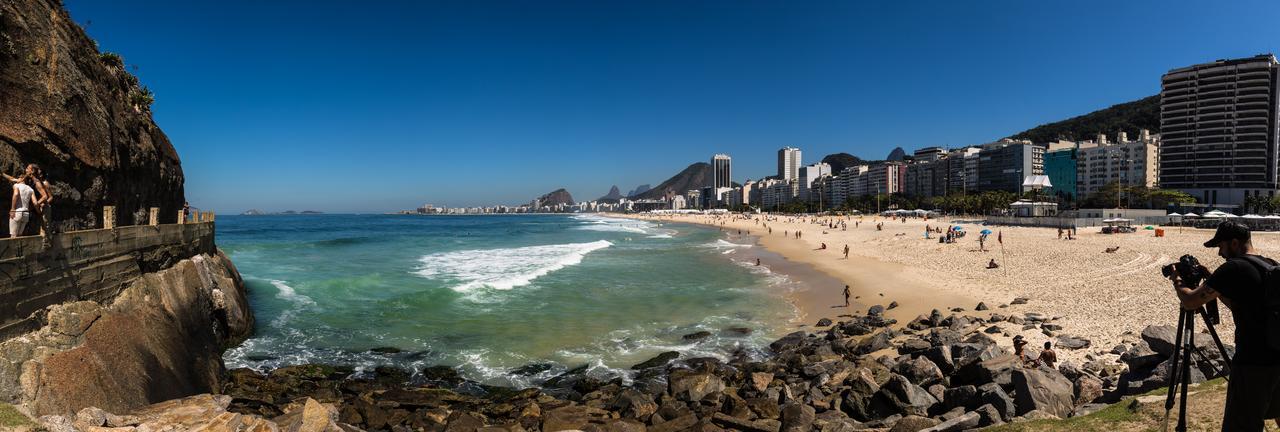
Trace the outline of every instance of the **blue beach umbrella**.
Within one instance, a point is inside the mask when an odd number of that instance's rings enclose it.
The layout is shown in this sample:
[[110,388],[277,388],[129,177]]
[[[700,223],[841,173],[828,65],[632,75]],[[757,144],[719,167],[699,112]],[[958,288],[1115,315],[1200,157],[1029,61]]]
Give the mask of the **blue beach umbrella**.
[[988,229],[984,229],[980,231],[980,234],[988,235],[988,234],[992,233],[992,231]]

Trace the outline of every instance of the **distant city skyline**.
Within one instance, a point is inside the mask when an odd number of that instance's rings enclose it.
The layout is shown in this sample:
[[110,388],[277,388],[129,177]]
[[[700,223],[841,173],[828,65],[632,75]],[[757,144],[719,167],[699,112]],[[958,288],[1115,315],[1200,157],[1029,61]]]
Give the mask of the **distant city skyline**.
[[[899,4],[742,2],[738,3],[659,2],[640,4],[584,2],[386,3],[375,8],[336,2],[211,3],[67,0],[67,7],[103,51],[118,52],[156,96],[153,114],[182,157],[188,199],[194,206],[230,214],[250,209],[372,213],[414,208],[426,203],[454,207],[522,203],[563,186],[578,200],[598,199],[614,184],[624,191],[659,183],[689,165],[721,152],[733,156],[733,181],[777,174],[777,149],[789,146],[802,149],[806,166],[831,153],[845,152],[867,159],[883,159],[892,148],[953,147],[990,142],[1035,126],[1157,94],[1163,73],[1186,65],[1279,51],[1280,30],[1269,23],[1280,11],[1275,2],[1245,1],[1205,8],[1196,2],[994,2],[982,5],[929,2]],[[1176,38],[1157,27],[1180,28]]]

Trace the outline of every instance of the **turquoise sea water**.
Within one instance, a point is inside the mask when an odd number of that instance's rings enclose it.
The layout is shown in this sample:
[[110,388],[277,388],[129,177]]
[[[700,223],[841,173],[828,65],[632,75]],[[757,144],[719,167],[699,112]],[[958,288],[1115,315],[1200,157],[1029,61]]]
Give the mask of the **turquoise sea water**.
[[[599,374],[616,374],[663,351],[680,351],[689,355],[722,357],[737,349],[755,350],[776,338],[796,312],[783,296],[793,283],[754,264],[747,239],[732,239],[715,229],[581,215],[436,216],[359,215],[221,216],[217,223],[217,241],[243,274],[257,319],[256,336],[226,354],[226,366],[264,369],[299,363],[349,364],[365,371],[386,363],[414,370],[437,364],[456,366],[470,379],[492,384],[525,385],[568,368],[588,364]],[[509,376],[509,370],[532,363],[551,363],[555,368],[533,377]],[[681,337],[704,329],[714,336],[690,342]],[[722,331],[736,326],[755,330],[747,336]],[[369,351],[383,346],[400,350],[396,354]]]

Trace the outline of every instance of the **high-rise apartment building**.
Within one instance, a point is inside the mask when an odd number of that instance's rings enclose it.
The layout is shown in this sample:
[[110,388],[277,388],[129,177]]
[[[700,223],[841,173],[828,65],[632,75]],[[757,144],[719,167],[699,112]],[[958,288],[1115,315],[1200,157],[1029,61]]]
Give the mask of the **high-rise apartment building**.
[[712,174],[712,182],[710,186],[715,189],[726,188],[732,187],[731,172],[731,160],[730,156],[723,154],[717,154],[712,157],[711,163],[713,171]]
[[1105,135],[1100,134],[1096,140],[1079,143],[1077,150],[1077,178],[1075,184],[1076,192],[1081,197],[1086,197],[1099,191],[1107,184],[1116,183],[1126,187],[1153,187],[1157,185],[1159,139],[1142,131],[1140,140],[1130,141],[1122,131],[1115,142],[1107,140]]
[[1280,99],[1277,94],[1279,64],[1272,53],[1247,58],[1224,60],[1173,69],[1161,77],[1161,133],[1159,177],[1161,187],[1184,191],[1209,204],[1241,204],[1248,195],[1273,197],[1277,189],[1278,148],[1277,133],[1277,109]]
[[1026,176],[1035,175],[1043,175],[1043,156],[1045,148],[1032,144],[1028,141],[1015,141],[1006,139],[995,143],[984,145],[977,156],[977,188],[978,192],[989,191],[1006,191],[1020,193],[1031,189],[1022,185]]
[[816,196],[810,192],[813,187],[813,183],[818,179],[832,174],[830,165],[825,163],[818,163],[802,167],[801,166],[799,180],[799,198],[803,201],[808,202],[819,201],[821,197]]
[[799,177],[799,169],[801,165],[801,150],[793,147],[784,147],[778,151],[778,157],[777,161],[778,165],[778,178],[784,181],[797,180]]

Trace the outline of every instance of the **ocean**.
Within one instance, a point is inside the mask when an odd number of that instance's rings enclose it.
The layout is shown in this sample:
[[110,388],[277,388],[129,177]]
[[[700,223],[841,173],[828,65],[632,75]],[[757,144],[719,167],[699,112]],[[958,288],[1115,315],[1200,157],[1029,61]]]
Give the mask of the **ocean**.
[[[283,215],[279,216],[221,216],[217,222],[217,242],[243,275],[257,322],[254,337],[224,354],[227,368],[246,367],[262,370],[302,363],[343,364],[367,372],[380,365],[394,365],[413,371],[440,364],[457,367],[464,377],[490,385],[527,386],[576,366],[589,365],[592,374],[627,377],[629,367],[664,351],[678,351],[687,356],[725,357],[735,352],[756,353],[787,330],[797,312],[785,296],[797,283],[754,264],[752,239],[711,228],[583,215],[414,216],[402,215]],[[536,374],[511,374],[514,369],[541,364]],[[711,336],[687,341],[683,335],[706,330]],[[752,332],[725,331],[748,327]]]

